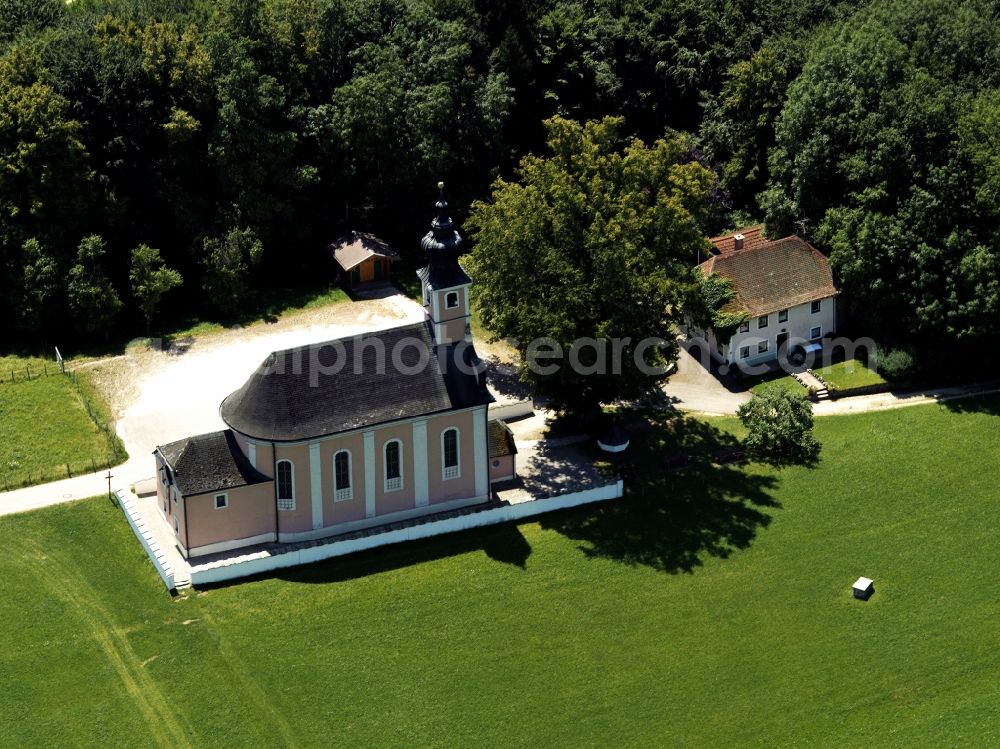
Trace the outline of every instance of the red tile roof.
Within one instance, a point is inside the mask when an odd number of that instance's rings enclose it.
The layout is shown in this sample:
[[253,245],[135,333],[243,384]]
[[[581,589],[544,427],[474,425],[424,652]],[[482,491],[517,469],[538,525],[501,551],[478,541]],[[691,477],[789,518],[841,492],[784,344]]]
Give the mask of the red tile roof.
[[742,251],[756,248],[769,242],[765,236],[761,226],[752,226],[740,230],[727,235],[711,238],[710,241],[713,245],[717,253],[724,255],[734,253],[734,238],[736,234],[742,234],[744,238]]
[[766,240],[759,227],[741,231],[745,237],[743,250],[733,251],[733,235],[710,240],[717,247],[727,247],[729,251],[712,257],[698,266],[706,275],[717,273],[731,281],[736,297],[728,306],[746,311],[750,316],[759,316],[839,294],[833,282],[832,272],[826,257],[799,236],[792,236],[773,241]]

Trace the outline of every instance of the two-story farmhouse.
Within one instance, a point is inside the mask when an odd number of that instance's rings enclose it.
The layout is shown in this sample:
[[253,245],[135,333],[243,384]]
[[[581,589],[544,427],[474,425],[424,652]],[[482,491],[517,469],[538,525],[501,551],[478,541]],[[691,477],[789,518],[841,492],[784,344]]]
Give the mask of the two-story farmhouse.
[[703,332],[713,357],[730,365],[740,364],[753,365],[773,360],[788,347],[797,346],[804,348],[835,332],[838,289],[834,287],[832,272],[827,258],[802,238],[793,236],[771,241],[765,238],[760,227],[751,227],[736,233],[710,239],[716,253],[698,266],[706,276],[716,273],[730,281],[735,296],[726,309],[744,312],[748,318],[729,340],[718,341],[712,331]]
[[426,321],[270,354],[240,389],[225,398],[219,412],[228,429],[157,447],[158,505],[186,558],[267,542],[302,541],[488,501],[491,481],[514,476],[514,445],[505,425],[488,423],[488,393],[483,367],[470,341],[468,292],[472,282],[458,261],[462,240],[453,225],[442,196],[430,231],[421,241],[429,263],[421,271]]

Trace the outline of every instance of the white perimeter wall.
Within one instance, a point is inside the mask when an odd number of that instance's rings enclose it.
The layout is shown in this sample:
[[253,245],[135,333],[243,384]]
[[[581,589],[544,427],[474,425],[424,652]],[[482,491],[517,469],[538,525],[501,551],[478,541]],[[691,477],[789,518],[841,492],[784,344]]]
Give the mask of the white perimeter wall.
[[147,529],[144,521],[136,505],[137,499],[129,492],[123,489],[118,489],[115,493],[132,530],[142,545],[168,590],[173,590],[175,586],[174,572],[151,532]]
[[529,399],[512,402],[493,403],[488,406],[488,416],[489,420],[505,420],[514,419],[532,414],[533,412],[533,401]]
[[281,554],[271,555],[264,552],[248,555],[232,560],[191,567],[191,581],[194,586],[223,582],[283,568],[320,561],[377,547],[521,519],[548,512],[621,497],[623,492],[623,482],[619,480],[615,483],[578,492],[489,509],[367,536],[294,550]]

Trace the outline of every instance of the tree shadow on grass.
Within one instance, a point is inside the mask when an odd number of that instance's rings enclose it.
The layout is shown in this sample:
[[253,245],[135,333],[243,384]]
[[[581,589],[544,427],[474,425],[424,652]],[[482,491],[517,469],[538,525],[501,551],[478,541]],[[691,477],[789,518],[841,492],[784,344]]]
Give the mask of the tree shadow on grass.
[[944,401],[943,403],[949,411],[956,413],[976,413],[1000,416],[1000,395],[996,394],[991,395],[973,396],[965,398],[954,399]]
[[343,582],[474,552],[480,551],[497,562],[524,570],[532,549],[516,524],[507,523],[381,547],[314,563],[283,569],[200,588],[222,588],[252,580],[275,579],[304,584],[321,584]]
[[[772,511],[781,507],[770,495],[776,484],[775,477],[750,474],[740,465],[713,465],[708,456],[738,446],[736,438],[704,422],[675,415],[660,423],[646,423],[648,429],[640,429],[641,424],[631,424],[632,443],[624,460],[632,465],[635,478],[626,481],[626,495],[624,499],[541,517],[542,526],[580,542],[580,549],[589,557],[611,559],[633,565],[643,565],[668,573],[691,572],[710,556],[726,558],[734,551],[749,548],[759,530],[771,524]],[[692,463],[683,471],[667,471],[663,465],[664,458],[688,454]]]

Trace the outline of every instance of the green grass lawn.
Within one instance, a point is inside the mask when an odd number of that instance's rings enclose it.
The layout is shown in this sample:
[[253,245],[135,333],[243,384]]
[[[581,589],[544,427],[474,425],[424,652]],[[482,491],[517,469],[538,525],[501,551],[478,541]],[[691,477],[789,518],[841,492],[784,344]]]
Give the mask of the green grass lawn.
[[0,442],[0,489],[67,477],[67,463],[74,475],[92,472],[92,460],[100,469],[102,461],[107,461],[111,452],[108,439],[89,416],[79,394],[67,376],[51,375],[29,380],[0,383],[0,423],[4,427]]
[[825,367],[813,370],[831,389],[844,390],[885,384],[886,380],[860,362],[853,359],[848,360]]
[[[682,450],[703,455],[731,441],[740,430],[732,418],[700,422],[678,419],[633,435],[632,457],[641,478],[625,500],[369,553],[170,599],[117,510],[102,498],[0,520],[0,631],[7,646],[0,650],[0,744],[35,745],[415,747],[910,746],[993,745],[1000,734],[1000,621],[995,612],[1000,593],[1000,439],[1000,398],[960,402],[954,411],[939,404],[816,421],[823,452],[818,468],[703,467],[664,476],[658,469],[662,456]],[[849,586],[861,574],[875,578],[876,594],[867,604],[852,599]]]
[[808,395],[806,389],[794,377],[779,369],[778,371],[770,372],[763,375],[745,378],[742,382],[751,392],[756,393],[761,392],[766,386],[771,385],[781,388],[802,396]]

